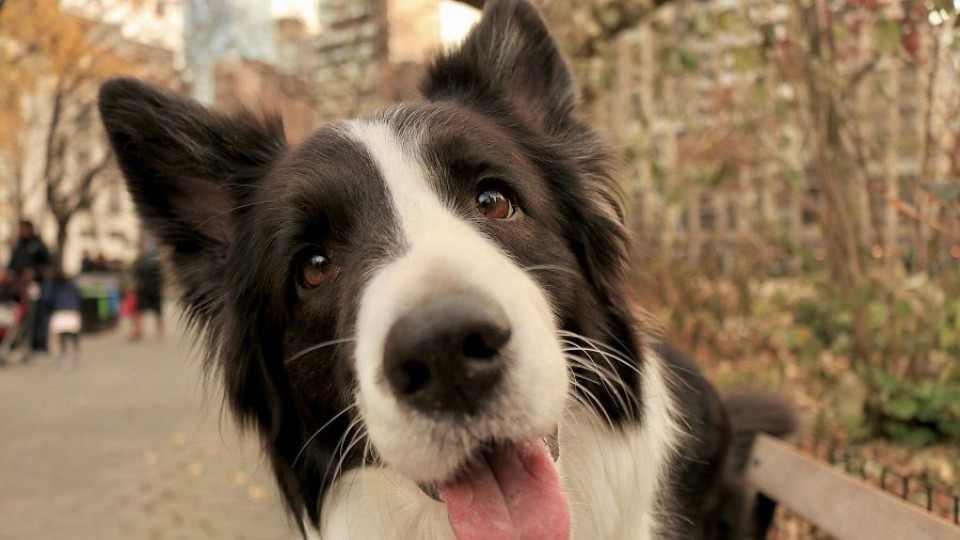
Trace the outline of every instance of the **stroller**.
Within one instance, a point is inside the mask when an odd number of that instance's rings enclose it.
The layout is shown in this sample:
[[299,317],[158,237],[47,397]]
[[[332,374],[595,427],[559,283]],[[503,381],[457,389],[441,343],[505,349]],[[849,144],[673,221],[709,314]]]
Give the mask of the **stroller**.
[[26,294],[13,295],[6,291],[0,292],[0,366],[9,365],[13,363],[22,363],[30,353],[30,330],[27,322],[35,315],[36,301],[30,302],[31,296],[38,296],[35,291],[22,291]]

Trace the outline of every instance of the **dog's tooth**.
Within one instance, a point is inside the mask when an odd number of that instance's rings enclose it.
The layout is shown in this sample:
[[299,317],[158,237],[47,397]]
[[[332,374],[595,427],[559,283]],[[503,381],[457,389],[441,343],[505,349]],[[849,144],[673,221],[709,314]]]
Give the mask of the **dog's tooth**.
[[444,500],[436,484],[431,482],[432,483],[421,483],[417,485],[423,493],[435,501],[443,503]]

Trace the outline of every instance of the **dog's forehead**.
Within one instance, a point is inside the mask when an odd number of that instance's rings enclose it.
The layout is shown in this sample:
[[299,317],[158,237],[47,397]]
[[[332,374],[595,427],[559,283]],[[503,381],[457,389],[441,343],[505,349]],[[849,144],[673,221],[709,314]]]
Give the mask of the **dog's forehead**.
[[[504,124],[510,124],[509,119],[499,119],[453,103],[445,102],[402,104],[379,110],[369,116],[329,124],[319,129],[300,145],[282,167],[285,174],[315,178],[328,175],[350,181],[368,182],[381,180],[375,175],[369,175],[372,166],[378,168],[392,164],[376,160],[376,154],[386,152],[388,145],[408,161],[418,161],[435,176],[439,170],[456,163],[499,164],[514,169],[518,168],[531,171],[530,161],[516,144],[510,131]],[[364,136],[360,127],[370,128]]]
[[[473,220],[472,199],[480,180],[487,177],[511,178],[529,202],[546,201],[546,187],[540,179],[529,156],[525,156],[515,133],[507,127],[510,123],[457,104],[432,102],[419,104],[404,104],[381,110],[367,117],[339,122],[322,127],[289,154],[275,171],[275,188],[266,196],[277,196],[286,213],[301,225],[292,229],[321,230],[369,244],[374,236],[393,247],[384,253],[401,253],[418,238],[432,238],[441,230],[448,231],[461,226],[453,221]],[[323,223],[318,229],[311,224]]]
[[436,229],[448,214],[445,210],[444,198],[423,158],[422,138],[423,130],[414,128],[400,129],[386,117],[347,122],[344,126],[350,137],[364,148],[375,164],[381,181],[386,189],[392,209],[397,218],[405,239]]

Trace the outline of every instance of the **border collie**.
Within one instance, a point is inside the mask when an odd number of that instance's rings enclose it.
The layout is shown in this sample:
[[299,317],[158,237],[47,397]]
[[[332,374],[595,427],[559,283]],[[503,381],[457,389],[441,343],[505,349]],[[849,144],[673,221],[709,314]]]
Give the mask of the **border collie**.
[[525,0],[492,0],[463,45],[436,58],[422,82],[423,99],[322,127],[296,147],[286,143],[279,118],[242,112],[226,115],[135,80],[117,79],[102,86],[99,107],[106,130],[145,226],[166,247],[191,320],[206,339],[210,366],[222,375],[227,400],[239,422],[259,432],[287,507],[303,532],[326,539],[562,539],[733,538],[747,534],[749,503],[740,480],[755,432],[787,433],[792,425],[789,409],[776,401],[741,396],[731,415],[696,368],[656,339],[631,301],[627,283],[628,240],[610,160],[594,133],[574,116],[575,92],[570,72],[540,16]]

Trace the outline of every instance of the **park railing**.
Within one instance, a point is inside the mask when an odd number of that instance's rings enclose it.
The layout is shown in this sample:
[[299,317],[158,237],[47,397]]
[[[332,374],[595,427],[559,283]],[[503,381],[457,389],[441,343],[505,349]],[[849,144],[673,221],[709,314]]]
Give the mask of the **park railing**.
[[757,490],[815,527],[817,531],[842,540],[960,540],[960,493],[933,485],[921,478],[897,474],[888,467],[830,449],[825,456],[830,463],[824,462],[774,438],[761,436],[756,442],[748,471],[748,479]]

